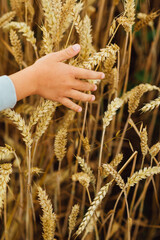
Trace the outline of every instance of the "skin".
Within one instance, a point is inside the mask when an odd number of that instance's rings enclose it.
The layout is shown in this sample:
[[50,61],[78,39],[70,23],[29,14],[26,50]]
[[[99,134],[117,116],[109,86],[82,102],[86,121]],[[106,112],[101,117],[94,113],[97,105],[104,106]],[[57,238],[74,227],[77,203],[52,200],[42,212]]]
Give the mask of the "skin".
[[79,53],[80,49],[80,44],[76,44],[71,46],[64,50],[58,51],[60,52],[51,53],[43,57],[38,60],[32,65],[16,73],[9,76],[13,83],[15,87],[17,98],[18,101],[30,95],[37,94],[45,98],[58,102],[71,109],[77,112],[83,111],[82,109],[78,104],[74,103],[71,99],[83,101],[90,102],[95,100],[95,96],[91,94],[84,93],[84,91],[94,91],[97,89],[96,85],[80,80],[81,79],[103,79],[105,74],[101,72],[97,72],[76,67],[64,63],[62,62],[75,56]]

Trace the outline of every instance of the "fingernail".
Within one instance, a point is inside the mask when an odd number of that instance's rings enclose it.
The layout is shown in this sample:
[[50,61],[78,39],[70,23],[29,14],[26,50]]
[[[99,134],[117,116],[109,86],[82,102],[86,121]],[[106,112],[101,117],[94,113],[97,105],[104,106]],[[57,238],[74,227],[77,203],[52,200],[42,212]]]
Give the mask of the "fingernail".
[[78,112],[81,112],[82,110],[81,106],[78,110]]
[[97,90],[97,86],[95,84],[94,86],[94,91],[96,91]]
[[105,78],[105,74],[103,72],[101,75],[102,80],[103,79]]
[[80,45],[78,44],[76,44],[72,46],[73,50],[76,52],[80,50]]
[[93,95],[92,97],[92,101],[94,101],[95,100],[95,96]]

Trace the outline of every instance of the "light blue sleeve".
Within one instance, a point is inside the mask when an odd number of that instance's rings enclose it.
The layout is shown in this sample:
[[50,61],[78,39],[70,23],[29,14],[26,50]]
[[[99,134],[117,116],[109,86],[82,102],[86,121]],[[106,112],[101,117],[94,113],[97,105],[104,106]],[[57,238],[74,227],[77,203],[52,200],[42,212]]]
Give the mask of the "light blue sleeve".
[[17,101],[17,98],[15,88],[13,83],[9,77],[5,75],[1,77],[0,78],[0,111],[1,111],[8,108],[13,108],[15,105]]

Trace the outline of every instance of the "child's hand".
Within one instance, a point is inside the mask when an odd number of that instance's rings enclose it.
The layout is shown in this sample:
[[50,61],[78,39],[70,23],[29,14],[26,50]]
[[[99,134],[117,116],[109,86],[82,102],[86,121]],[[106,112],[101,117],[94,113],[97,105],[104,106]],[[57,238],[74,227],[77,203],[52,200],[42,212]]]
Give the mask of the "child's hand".
[[[86,101],[94,101],[95,97],[92,95],[81,92],[82,91],[96,91],[96,85],[85,82],[78,79],[102,79],[105,75],[101,72],[97,72],[80,68],[74,67],[70,65],[63,63],[63,61],[71,58],[78,54],[80,47],[77,43],[76,45],[68,47],[67,49],[54,53],[49,54],[36,61],[33,65],[17,73],[10,76],[15,86],[18,100],[23,98],[22,92],[23,92],[25,87],[31,89],[31,91],[27,93],[27,95],[36,94],[48,99],[56,101],[61,103],[67,107],[74,110],[78,112],[82,110],[80,106],[79,106],[69,99],[70,98],[77,100]],[[17,78],[21,78],[21,82],[16,79],[16,74],[20,74]],[[25,84],[25,77],[27,77],[27,84]],[[21,74],[23,71],[23,75]]]

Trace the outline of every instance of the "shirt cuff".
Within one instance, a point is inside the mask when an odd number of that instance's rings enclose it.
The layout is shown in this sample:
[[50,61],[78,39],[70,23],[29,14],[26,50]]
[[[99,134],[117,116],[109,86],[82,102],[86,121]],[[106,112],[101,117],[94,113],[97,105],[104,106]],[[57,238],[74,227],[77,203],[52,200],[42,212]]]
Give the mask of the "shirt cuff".
[[0,111],[1,111],[8,108],[13,108],[15,105],[17,101],[16,91],[14,85],[12,81],[8,76],[4,75],[5,76],[0,77]]

